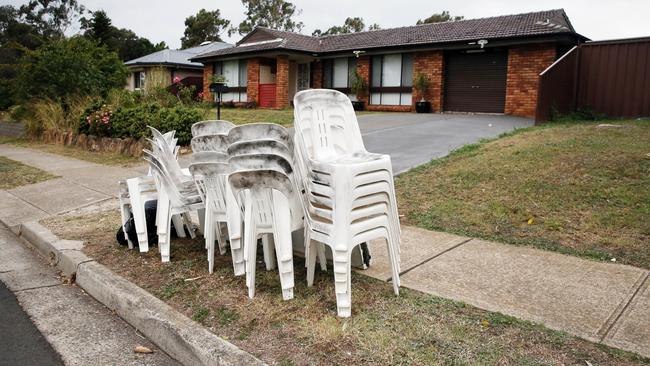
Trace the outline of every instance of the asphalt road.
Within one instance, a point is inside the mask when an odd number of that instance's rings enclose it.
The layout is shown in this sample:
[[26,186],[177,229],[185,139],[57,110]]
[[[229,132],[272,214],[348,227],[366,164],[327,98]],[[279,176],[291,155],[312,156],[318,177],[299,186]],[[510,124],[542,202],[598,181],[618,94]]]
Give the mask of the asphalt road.
[[48,365],[64,365],[59,356],[41,334],[18,303],[16,298],[12,292],[8,290],[4,283],[0,281],[0,365],[4,366],[27,365],[33,366]]
[[464,145],[478,142],[482,139],[495,137],[503,133],[533,125],[533,121],[525,118],[499,115],[436,114],[394,113],[378,113],[358,116],[358,120],[366,149],[371,152],[389,154],[392,160],[394,174],[398,174],[436,158],[442,157]]

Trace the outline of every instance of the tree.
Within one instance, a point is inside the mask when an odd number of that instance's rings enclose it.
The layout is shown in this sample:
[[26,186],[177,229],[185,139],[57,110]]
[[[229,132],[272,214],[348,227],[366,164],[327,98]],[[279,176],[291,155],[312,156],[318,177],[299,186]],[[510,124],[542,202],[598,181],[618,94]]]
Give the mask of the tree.
[[[312,36],[321,36],[352,33],[360,32],[365,30],[365,25],[362,17],[347,17],[342,26],[333,26],[328,29],[324,32],[319,29],[317,29],[312,32]],[[380,29],[380,26],[374,22],[367,30],[371,31]]]
[[112,25],[112,21],[103,10],[91,12],[91,18],[81,18],[81,28],[84,32],[83,35],[87,38],[95,41],[111,50],[115,51],[123,61],[127,61],[167,48],[164,42],[154,45],[147,39],[136,35],[133,31],[123,28],[119,29]]
[[77,2],[77,0],[30,0],[27,4],[23,5],[19,8],[19,14],[24,22],[35,27],[38,32],[45,38],[58,37],[63,37],[66,29],[85,12],[85,7]]
[[21,60],[21,71],[17,79],[17,83],[24,99],[35,98],[47,98],[55,100],[62,100],[69,96],[82,95],[100,95],[105,96],[110,89],[123,87],[126,79],[127,72],[125,67],[115,52],[109,50],[96,42],[80,36],[69,38],[53,39],[36,50],[27,52]]
[[246,9],[245,13],[246,19],[240,23],[237,30],[240,35],[250,33],[255,27],[260,26],[278,30],[289,31],[295,31],[299,32],[305,25],[301,22],[296,22],[293,18],[300,15],[301,10],[291,3],[283,0],[241,0]]
[[431,17],[426,18],[423,20],[417,20],[416,25],[431,23],[437,23],[463,20],[465,16],[451,16],[449,12],[445,10],[440,13],[435,13],[430,16]]
[[190,16],[185,19],[185,27],[184,35],[181,39],[182,44],[182,48],[187,48],[197,46],[206,41],[222,41],[221,34],[229,28],[231,23],[229,20],[221,18],[220,10],[208,11],[201,9],[196,15]]

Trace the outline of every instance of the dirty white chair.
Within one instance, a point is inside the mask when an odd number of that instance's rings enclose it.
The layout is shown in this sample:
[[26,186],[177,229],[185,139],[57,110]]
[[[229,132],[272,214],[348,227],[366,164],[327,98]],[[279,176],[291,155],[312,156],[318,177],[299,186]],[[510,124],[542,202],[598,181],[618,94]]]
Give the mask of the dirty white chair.
[[[291,234],[291,211],[289,201],[291,196],[295,195],[294,186],[288,175],[292,171],[290,163],[280,156],[271,154],[256,154],[235,156],[229,159],[231,171],[228,180],[233,194],[239,201],[239,205],[244,206],[244,258],[246,265],[246,275],[249,297],[253,299],[255,292],[255,278],[257,243],[257,238],[272,235],[282,289],[283,299],[288,300],[293,298],[294,277],[293,270],[293,250]],[[263,249],[271,251],[271,246]]]
[[225,120],[204,120],[206,121],[195,122],[191,127],[191,132],[193,137],[205,135],[224,134],[228,134],[229,130],[235,126],[233,123]]
[[[308,90],[296,94],[294,98],[296,161],[302,179],[301,186],[304,191],[305,210],[310,246],[312,239],[325,244],[332,248],[338,315],[345,318],[351,316],[351,254],[353,249],[361,243],[380,238],[386,239],[393,281],[394,293],[399,294],[399,241],[400,231],[392,175],[390,156],[369,153],[365,150],[356,118],[349,98],[340,92],[329,90]],[[308,260],[308,284],[312,285],[316,254],[311,250]]]
[[[173,217],[179,217],[184,219],[186,225],[190,228],[192,224],[187,213],[191,211],[203,210],[205,207],[193,181],[178,182],[174,180],[168,169],[162,159],[158,156],[158,152],[154,152],[144,149],[144,159],[149,162],[157,186],[159,199],[157,211],[158,223],[159,248],[162,262],[169,262],[170,258],[170,227]],[[183,221],[178,226],[175,222],[175,228],[183,227]]]
[[192,152],[208,151],[225,152],[230,144],[227,134],[213,134],[209,135],[204,135],[193,137],[191,141]]
[[[202,197],[206,205],[204,234],[208,245],[208,253],[209,273],[213,273],[214,261],[214,235],[216,234],[219,247],[221,254],[225,254],[225,233],[222,233],[220,223],[227,222],[226,197],[225,187],[227,176],[229,172],[229,165],[227,161],[227,155],[213,152],[204,152],[194,154],[193,161],[189,167],[190,171],[194,177]],[[230,246],[235,275],[241,275],[245,274],[245,268],[243,250],[242,246],[237,243]]]
[[[149,175],[127,179],[119,182],[120,190],[119,198],[120,204],[120,209],[123,226],[126,221],[132,215],[134,219],[135,228],[138,238],[138,244],[140,252],[146,252],[149,250],[145,211],[145,203],[152,200],[157,200],[158,196],[153,178],[151,175],[151,168],[148,174]],[[177,155],[178,149],[176,145],[175,131],[170,131],[162,135],[164,141]],[[127,235],[129,249],[133,249],[133,244]]]

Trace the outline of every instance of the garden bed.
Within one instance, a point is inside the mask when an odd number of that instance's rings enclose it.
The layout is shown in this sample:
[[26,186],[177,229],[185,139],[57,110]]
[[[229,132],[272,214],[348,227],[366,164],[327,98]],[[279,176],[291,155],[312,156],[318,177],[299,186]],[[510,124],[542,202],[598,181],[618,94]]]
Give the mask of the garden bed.
[[168,303],[176,309],[204,325],[211,331],[271,364],[291,365],[314,364],[531,364],[612,364],[623,365],[642,364],[649,361],[633,354],[591,343],[569,335],[496,313],[486,312],[464,304],[402,288],[400,297],[393,296],[391,285],[359,274],[353,273],[353,316],[348,319],[337,318],[332,273],[317,272],[314,288],[306,288],[304,266],[301,260],[295,261],[296,277],[295,299],[283,302],[277,273],[264,271],[258,262],[257,290],[255,299],[248,299],[244,277],[233,277],[230,256],[216,256],[215,273],[209,276],[203,240],[176,239],[172,243],[172,263],[162,264],[155,247],[147,254],[117,246],[115,242],[115,230],[120,225],[117,210],[87,216],[73,217],[58,216],[43,223],[60,238],[85,240],[84,252],[109,268]]
[[474,237],[549,250],[601,260],[611,260],[646,268],[650,268],[650,175],[650,120],[591,123],[550,124],[518,131],[492,141],[466,146],[443,158],[400,175],[396,182],[399,207],[407,224]]

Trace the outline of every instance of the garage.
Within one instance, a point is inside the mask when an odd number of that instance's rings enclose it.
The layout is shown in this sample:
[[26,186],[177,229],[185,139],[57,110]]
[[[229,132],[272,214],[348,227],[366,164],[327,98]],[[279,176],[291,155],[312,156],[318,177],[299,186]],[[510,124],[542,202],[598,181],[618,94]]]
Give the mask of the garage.
[[483,49],[479,50],[446,52],[445,57],[444,110],[458,112],[504,113],[505,105],[508,57],[507,50],[498,50]]

